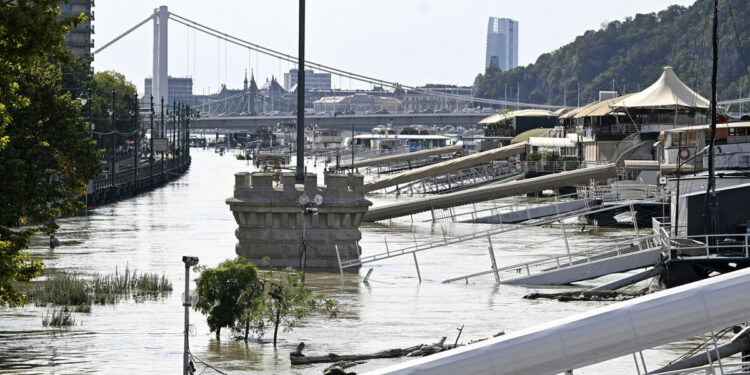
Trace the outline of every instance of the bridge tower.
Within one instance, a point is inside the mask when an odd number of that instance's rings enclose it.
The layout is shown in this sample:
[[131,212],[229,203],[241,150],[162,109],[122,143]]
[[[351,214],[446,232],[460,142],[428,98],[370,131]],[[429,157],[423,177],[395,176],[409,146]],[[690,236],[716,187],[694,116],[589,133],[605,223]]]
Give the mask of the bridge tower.
[[169,14],[167,6],[161,6],[158,8],[154,9],[153,22],[154,27],[153,42],[153,65],[152,88],[152,94],[156,103],[159,103],[162,97],[165,103],[169,103],[168,92],[168,22]]

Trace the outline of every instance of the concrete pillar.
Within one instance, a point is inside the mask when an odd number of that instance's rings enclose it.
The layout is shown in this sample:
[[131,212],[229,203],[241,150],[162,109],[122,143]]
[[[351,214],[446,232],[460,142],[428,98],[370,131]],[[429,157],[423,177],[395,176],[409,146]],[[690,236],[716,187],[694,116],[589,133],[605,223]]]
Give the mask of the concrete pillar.
[[[236,253],[261,266],[264,257],[268,257],[272,265],[278,267],[299,266],[303,219],[305,224],[305,238],[307,242],[307,258],[306,269],[339,269],[336,246],[342,260],[357,259],[361,253],[358,242],[361,237],[359,225],[371,202],[365,199],[362,188],[363,176],[356,174],[327,174],[324,179],[326,184],[321,186],[317,185],[317,175],[310,173],[306,175],[305,184],[296,184],[294,173],[281,173],[279,185],[274,185],[272,173],[251,173],[244,172],[235,174],[235,189],[233,197],[226,200],[238,224]],[[317,209],[317,213],[304,213],[298,198],[305,193],[311,201],[319,194],[324,201],[320,206],[310,205]]]
[[152,93],[156,102],[160,104],[160,100],[163,96],[165,104],[169,102],[168,93],[168,18],[169,14],[167,6],[162,6],[154,10],[154,15],[153,19],[154,27],[153,52]]

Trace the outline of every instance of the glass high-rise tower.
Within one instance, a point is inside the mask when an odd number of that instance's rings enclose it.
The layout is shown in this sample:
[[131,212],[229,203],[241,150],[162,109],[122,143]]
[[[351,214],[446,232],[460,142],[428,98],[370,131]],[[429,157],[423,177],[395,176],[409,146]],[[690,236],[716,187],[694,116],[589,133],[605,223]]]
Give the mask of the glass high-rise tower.
[[485,69],[493,63],[493,57],[497,58],[497,68],[506,71],[510,70],[518,66],[518,22],[511,19],[505,18],[490,17],[488,25]]

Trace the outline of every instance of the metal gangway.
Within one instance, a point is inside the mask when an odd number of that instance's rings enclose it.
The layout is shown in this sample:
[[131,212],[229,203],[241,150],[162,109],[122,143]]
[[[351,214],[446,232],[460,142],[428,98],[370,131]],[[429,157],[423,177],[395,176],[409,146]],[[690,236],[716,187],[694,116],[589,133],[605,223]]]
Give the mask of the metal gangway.
[[[654,234],[600,247],[573,252],[498,268],[492,255],[491,269],[484,271],[447,279],[443,283],[462,281],[468,284],[470,280],[482,281],[494,276],[494,282],[501,284],[542,285],[559,285],[591,279],[614,273],[625,272],[635,269],[653,266],[659,262],[662,252],[661,242],[659,236]],[[488,241],[490,245],[490,252],[493,252],[491,241]]]
[[[388,243],[387,237],[384,237],[384,246],[387,251],[367,256],[363,256],[357,259],[339,261],[340,270],[350,268],[399,256],[412,255],[414,260],[418,278],[422,282],[417,257],[417,253],[446,246],[458,244],[468,241],[485,239],[491,244],[491,237],[529,227],[559,223],[566,249],[566,254],[574,255],[570,249],[567,238],[567,231],[565,227],[565,220],[587,214],[629,208],[633,219],[633,223],[636,234],[636,239],[640,238],[638,225],[635,219],[635,212],[631,201],[618,204],[614,204],[603,207],[593,207],[560,214],[553,217],[546,217],[530,220],[522,224],[502,225],[485,230],[462,235],[449,236],[441,226],[442,239],[419,243],[416,234],[412,232],[414,244],[392,250]],[[494,250],[490,249],[490,259],[493,269],[498,269],[494,255]],[[644,249],[642,242],[639,249]],[[571,258],[570,263],[575,264]],[[654,201],[660,198],[655,198]]]
[[579,186],[576,192],[564,195],[556,194],[550,197],[540,197],[532,199],[524,199],[515,195],[512,202],[493,200],[490,207],[479,207],[475,204],[463,207],[451,207],[440,210],[432,210],[431,221],[449,221],[454,222],[500,224],[505,223],[516,223],[571,212],[584,212],[601,208],[603,204],[614,203],[618,205],[627,204],[636,204],[646,201],[652,201],[662,199],[665,193],[657,186],[645,184],[641,180],[640,183],[624,185],[619,184]]
[[406,194],[410,196],[414,194],[441,194],[484,185],[496,182],[503,182],[513,178],[522,177],[524,172],[522,164],[503,161],[498,161],[464,169],[454,172],[449,172],[439,176],[431,177],[412,182],[402,186],[398,186],[383,189],[386,194],[391,193]]

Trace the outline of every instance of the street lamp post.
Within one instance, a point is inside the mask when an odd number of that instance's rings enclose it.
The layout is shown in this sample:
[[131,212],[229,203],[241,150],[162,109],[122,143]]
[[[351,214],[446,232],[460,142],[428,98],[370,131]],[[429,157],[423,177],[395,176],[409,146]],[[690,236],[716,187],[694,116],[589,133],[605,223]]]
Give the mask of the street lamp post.
[[[162,97],[160,103],[161,101],[161,105],[160,107],[161,111],[160,122],[160,138],[164,138],[164,98]],[[161,154],[161,158],[162,174],[164,174],[165,170],[164,156],[164,152],[162,149]]]
[[153,183],[153,173],[154,151],[154,138],[155,134],[154,129],[154,117],[155,113],[154,108],[153,96],[151,94],[150,99],[150,146],[149,159],[150,179],[150,183]]
[[172,111],[171,132],[171,156],[174,164],[175,155],[176,147],[175,149],[176,144],[176,140],[177,116],[177,105],[176,101],[173,101]]
[[189,286],[189,273],[190,267],[196,266],[199,262],[199,258],[191,256],[183,256],[182,260],[185,264],[185,290],[183,299],[184,315],[184,340],[183,363],[183,374],[186,375],[195,370],[189,368],[191,364],[189,360],[189,310],[192,305],[192,298],[190,297]]
[[137,189],[138,174],[139,162],[138,153],[140,137],[139,126],[138,127],[139,113],[138,96],[136,92],[134,95],[134,151],[134,180],[133,178],[134,185],[133,189]]
[[111,158],[111,182],[113,189],[115,186],[116,181],[115,176],[116,171],[115,164],[115,147],[116,142],[115,125],[115,113],[114,109],[115,103],[115,92],[116,91],[112,90],[111,97],[111,106],[108,112],[111,118],[112,128],[112,135]]

